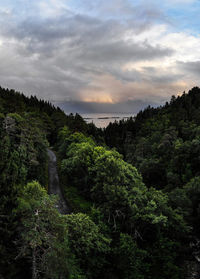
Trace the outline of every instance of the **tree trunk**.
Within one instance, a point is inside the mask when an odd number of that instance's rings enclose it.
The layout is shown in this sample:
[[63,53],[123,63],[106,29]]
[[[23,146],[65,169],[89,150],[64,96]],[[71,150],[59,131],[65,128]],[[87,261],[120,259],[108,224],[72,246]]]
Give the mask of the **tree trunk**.
[[32,279],[37,279],[38,278],[37,274],[36,259],[36,248],[33,248],[32,255]]

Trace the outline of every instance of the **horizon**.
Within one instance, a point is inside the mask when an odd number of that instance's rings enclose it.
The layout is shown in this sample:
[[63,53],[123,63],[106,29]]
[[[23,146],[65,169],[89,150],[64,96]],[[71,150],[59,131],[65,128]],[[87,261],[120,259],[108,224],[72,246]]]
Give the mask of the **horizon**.
[[200,58],[200,38],[199,34],[200,24],[198,17],[200,9],[200,2],[196,0],[168,0],[161,3],[157,0],[148,1],[116,0],[107,1],[103,0],[88,1],[52,0],[28,2],[24,0],[2,0],[0,11],[1,15],[0,26],[0,54],[1,62],[0,69],[1,83],[3,87],[13,88],[24,93],[28,96],[35,95],[61,107],[64,111],[82,113],[135,113],[149,105],[155,107],[163,104],[170,99],[172,95],[177,96],[195,86],[199,86]]

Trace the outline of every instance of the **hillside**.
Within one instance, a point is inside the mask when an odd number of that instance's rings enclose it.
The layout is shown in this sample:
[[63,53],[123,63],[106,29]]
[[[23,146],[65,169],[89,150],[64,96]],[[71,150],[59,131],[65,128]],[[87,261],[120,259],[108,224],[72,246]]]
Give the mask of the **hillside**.
[[[133,119],[111,124],[104,130],[98,129],[92,124],[88,124],[78,115],[65,115],[63,111],[47,102],[33,96],[29,98],[22,94],[11,90],[0,88],[0,214],[1,218],[0,243],[0,277],[5,279],[30,278],[108,279],[177,279],[185,278],[192,268],[198,270],[198,246],[200,209],[200,88],[194,88],[188,93],[176,98],[172,97],[171,101],[164,106],[155,109],[150,107],[141,112]],[[57,167],[63,194],[72,212],[66,215],[59,213],[56,206],[57,202],[53,195],[48,195],[48,161],[47,150],[50,146],[57,155],[58,163]]]

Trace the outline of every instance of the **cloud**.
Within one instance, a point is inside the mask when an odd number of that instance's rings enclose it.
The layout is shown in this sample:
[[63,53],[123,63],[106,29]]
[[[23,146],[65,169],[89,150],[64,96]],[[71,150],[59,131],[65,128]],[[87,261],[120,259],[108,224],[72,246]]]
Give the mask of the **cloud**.
[[194,3],[199,1],[197,0],[165,0],[164,3],[165,1],[168,5],[169,3],[173,5],[176,4],[189,4]]
[[200,59],[199,61],[189,62],[178,62],[179,67],[192,75],[195,75],[199,77],[200,71]]
[[[49,0],[47,1],[38,1],[31,4],[33,9],[26,16],[24,11],[22,18],[16,17],[12,9],[2,9],[3,16],[0,20],[0,77],[2,86],[15,88],[28,94],[35,94],[46,99],[69,104],[73,107],[81,110],[81,105],[84,109],[91,107],[95,110],[106,108],[113,110],[130,109],[136,102],[137,106],[149,103],[158,104],[168,99],[172,94],[176,94],[188,89],[197,80],[197,76],[200,58],[200,38],[193,35],[188,32],[173,30],[166,15],[156,1],[146,2],[136,1],[134,5],[129,1],[81,1],[80,7],[70,5],[70,1]],[[21,0],[21,4],[27,1]]]
[[69,1],[55,0],[41,0],[37,2],[36,1],[37,8],[38,6],[40,16],[45,18],[52,17],[56,17],[60,16],[65,12],[70,13],[69,6],[68,8],[67,2]]
[[[9,60],[6,68],[1,69],[1,76],[10,73],[9,83],[11,78],[13,80],[12,84],[17,81],[17,86],[23,84],[25,89],[29,92],[33,89],[38,92],[39,84],[44,97],[49,97],[55,99],[52,95],[51,91],[57,91],[57,99],[71,98],[73,99],[84,98],[82,92],[89,90],[91,84],[97,77],[109,75],[117,77],[124,82],[132,81],[136,79],[136,71],[128,74],[121,70],[121,67],[128,62],[151,60],[172,55],[172,49],[158,46],[152,46],[145,41],[137,43],[127,40],[125,36],[127,30],[125,25],[111,20],[104,21],[92,17],[76,15],[70,16],[66,15],[59,18],[41,19],[36,21],[32,18],[16,25],[10,26],[2,31],[2,37],[3,45],[1,55],[7,59],[12,56],[12,69],[9,68]],[[15,71],[19,64],[23,65],[19,71]],[[33,85],[34,80],[38,85]]]
[[132,101],[120,102],[111,104],[109,103],[89,102],[74,101],[62,102],[55,102],[54,104],[57,106],[61,107],[67,114],[72,113],[76,113],[78,112],[82,114],[93,113],[122,113],[126,112],[128,114],[136,114],[142,109],[143,109],[149,105],[154,106],[154,107],[158,106],[158,103],[140,100],[134,100],[136,101]]

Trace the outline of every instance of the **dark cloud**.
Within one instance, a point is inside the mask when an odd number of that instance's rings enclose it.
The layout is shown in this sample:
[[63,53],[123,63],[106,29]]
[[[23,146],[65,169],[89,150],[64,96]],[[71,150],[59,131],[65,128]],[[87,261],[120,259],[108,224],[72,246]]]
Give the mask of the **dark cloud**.
[[157,84],[162,84],[166,85],[167,84],[171,84],[182,78],[184,78],[184,74],[182,73],[177,74],[173,73],[173,75],[170,70],[172,69],[166,69],[163,71],[162,69],[158,69],[154,67],[143,67],[144,74],[143,77],[146,82],[149,82]]
[[[144,63],[150,64],[156,61],[165,59],[174,55],[172,47],[153,42],[151,37],[138,40],[138,36],[148,30],[161,21],[167,22],[165,16],[157,6],[145,2],[139,5],[135,6],[126,0],[98,1],[84,1],[84,11],[78,14],[65,8],[60,15],[50,17],[46,16],[42,17],[38,15],[24,16],[22,20],[17,19],[13,16],[5,14],[0,20],[0,50],[0,77],[2,86],[15,88],[28,94],[35,94],[48,100],[62,102],[67,110],[77,111],[120,112],[126,111],[131,113],[140,108],[154,102],[161,87],[171,89],[176,87],[175,83],[182,75],[173,73],[169,70],[163,71],[160,65],[148,67],[140,66]],[[109,100],[117,104],[102,104],[100,99]],[[82,102],[88,99],[92,102]],[[137,67],[137,63],[142,64]],[[100,103],[95,102],[98,99]],[[148,94],[149,98],[145,99]]]
[[31,17],[17,24],[10,23],[1,30],[1,35],[5,37],[4,54],[2,51],[2,59],[12,57],[12,63],[7,62],[5,67],[0,67],[0,74],[2,78],[9,74],[9,77],[4,84],[16,87],[19,89],[40,95],[39,88],[44,98],[56,99],[61,100],[67,99],[78,100],[80,97],[80,92],[87,88],[93,80],[102,75],[108,74],[125,83],[141,80],[140,74],[137,70],[125,71],[120,68],[123,64],[138,61],[151,60],[172,55],[172,49],[149,45],[146,41],[138,43],[126,39],[124,35],[130,27],[126,24],[116,20],[111,19],[103,20],[93,17],[84,15],[73,15],[68,13],[58,18],[54,18],[40,19]]
[[200,61],[196,61],[192,62],[179,62],[177,63],[180,69],[181,69],[191,74],[194,74],[199,76],[200,72]]
[[130,62],[141,61],[163,57],[169,56],[174,52],[170,49],[166,48],[164,49],[159,46],[154,47],[145,42],[141,44],[132,43],[128,43],[124,41],[116,41],[114,42],[105,42],[102,44],[96,43],[98,44],[87,45],[83,50],[82,54],[84,59],[88,61],[103,63],[121,63]]
[[174,52],[168,48],[163,48],[158,45],[155,48],[146,42],[140,43],[136,43],[129,41],[123,39],[124,35],[127,29],[127,26],[116,21],[110,20],[104,21],[91,17],[87,16],[73,15],[75,16],[65,17],[42,20],[36,20],[33,18],[28,19],[16,26],[11,26],[6,30],[5,28],[2,33],[6,36],[10,35],[18,40],[23,40],[27,49],[31,53],[47,54],[59,51],[61,51],[65,54],[74,58],[85,60],[87,62],[97,63],[100,62],[121,62],[142,60],[151,59],[167,56]]
[[150,101],[134,100],[136,101],[130,100],[126,102],[121,102],[112,104],[108,103],[87,102],[76,101],[64,102],[55,102],[55,105],[57,105],[61,107],[66,113],[76,113],[76,112],[81,114],[88,113],[125,113],[123,112],[134,114],[138,113],[141,109],[143,109],[149,105],[154,106],[154,107],[158,106],[158,103]]

